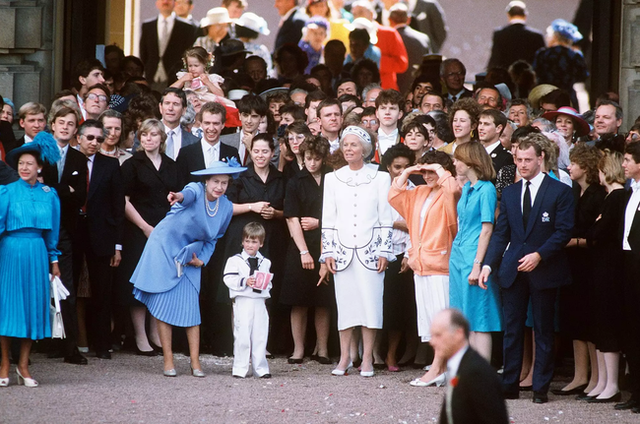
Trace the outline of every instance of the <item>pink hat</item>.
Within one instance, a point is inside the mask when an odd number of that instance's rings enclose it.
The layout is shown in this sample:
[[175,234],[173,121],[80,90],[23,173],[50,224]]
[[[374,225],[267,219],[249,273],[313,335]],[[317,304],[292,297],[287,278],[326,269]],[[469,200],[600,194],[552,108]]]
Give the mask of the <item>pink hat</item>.
[[570,107],[560,107],[557,111],[547,112],[542,115],[542,117],[550,121],[555,123],[556,118],[560,115],[570,116],[574,123],[576,134],[577,136],[581,136],[588,135],[590,131],[590,127],[589,125],[576,110]]

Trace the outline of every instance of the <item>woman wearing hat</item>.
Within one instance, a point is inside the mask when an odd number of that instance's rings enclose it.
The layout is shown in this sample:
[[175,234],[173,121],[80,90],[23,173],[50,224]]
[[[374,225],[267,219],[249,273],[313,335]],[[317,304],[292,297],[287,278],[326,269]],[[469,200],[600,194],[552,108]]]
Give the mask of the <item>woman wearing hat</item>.
[[566,142],[569,146],[576,142],[577,138],[589,134],[590,130],[589,125],[576,110],[570,107],[560,107],[557,111],[547,112],[542,115],[543,118],[547,119],[555,124],[558,131],[564,138]]
[[323,199],[322,228],[321,281],[330,273],[334,275],[340,337],[340,360],[332,375],[344,376],[351,365],[350,350],[353,328],[362,326],[363,350],[361,376],[373,377],[373,348],[377,330],[383,327],[383,293],[384,275],[388,262],[395,260],[392,250],[392,230],[393,220],[390,206],[386,198],[390,185],[390,178],[387,173],[377,171],[378,167],[365,163],[365,158],[370,156],[372,149],[371,138],[365,130],[356,126],[348,126],[343,132],[340,144],[347,165],[326,175]]
[[235,20],[235,26],[236,38],[243,42],[245,49],[249,51],[251,55],[255,55],[261,57],[265,62],[267,66],[267,74],[271,77],[275,76],[271,54],[268,48],[263,44],[258,43],[257,40],[260,35],[268,36],[270,33],[267,23],[263,18],[251,12],[246,12],[240,18]]
[[59,277],[58,258],[59,252],[57,248],[60,219],[60,203],[56,191],[37,180],[45,161],[54,164],[61,158],[54,137],[43,131],[38,134],[33,141],[8,153],[8,163],[19,172],[20,180],[5,186],[0,186],[0,259],[0,345],[2,355],[0,365],[0,387],[8,387],[10,366],[9,358],[11,338],[21,338],[20,356],[16,371],[18,383],[30,387],[38,387],[38,382],[33,379],[29,371],[29,355],[33,340],[52,337],[49,311],[50,295],[49,273]]
[[229,29],[229,25],[232,21],[229,16],[228,10],[223,7],[218,7],[208,10],[206,17],[201,20],[200,26],[207,34],[197,38],[193,45],[195,47],[199,46],[204,48],[207,52],[212,53],[224,38],[227,37]]
[[190,183],[179,193],[170,192],[167,198],[172,207],[166,216],[152,231],[138,264],[131,278],[135,298],[146,305],[152,316],[158,320],[158,327],[164,355],[164,376],[176,377],[172,351],[172,326],[185,327],[190,351],[192,376],[204,377],[199,360],[199,326],[201,322],[199,299],[201,272],[200,268],[208,262],[214,250],[217,241],[226,231],[233,213],[233,204],[224,196],[232,177],[245,171],[234,159],[227,162],[215,161],[210,168],[191,173],[202,177],[202,183]]
[[562,19],[555,19],[547,29],[546,39],[548,47],[537,50],[533,63],[533,67],[538,79],[538,84],[551,84],[567,91],[571,94],[573,105],[578,105],[576,94],[573,87],[576,82],[584,82],[588,76],[588,69],[582,52],[573,49],[574,44],[584,38],[576,26]]

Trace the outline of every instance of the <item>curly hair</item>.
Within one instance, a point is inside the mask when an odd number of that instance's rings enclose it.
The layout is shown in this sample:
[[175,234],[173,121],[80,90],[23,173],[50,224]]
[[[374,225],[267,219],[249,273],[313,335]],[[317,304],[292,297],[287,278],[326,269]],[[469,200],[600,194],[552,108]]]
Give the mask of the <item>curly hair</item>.
[[318,135],[317,136],[313,136],[309,135],[311,136],[306,137],[299,149],[302,156],[304,157],[307,152],[317,157],[321,157],[324,163],[329,155],[330,149],[330,144],[326,138]]
[[451,107],[449,111],[449,126],[452,127],[454,117],[457,111],[461,110],[467,112],[470,118],[472,126],[475,125],[477,126],[480,112],[482,111],[482,107],[472,98],[462,98],[454,103]]
[[570,154],[570,158],[571,162],[576,164],[585,171],[587,184],[599,184],[598,164],[603,153],[595,147],[581,143],[576,145]]

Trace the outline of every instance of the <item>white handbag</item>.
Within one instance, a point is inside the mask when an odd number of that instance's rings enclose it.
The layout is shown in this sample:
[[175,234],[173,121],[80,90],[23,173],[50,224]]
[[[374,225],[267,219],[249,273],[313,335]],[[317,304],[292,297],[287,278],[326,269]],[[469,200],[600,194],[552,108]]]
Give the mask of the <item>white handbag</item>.
[[51,298],[54,304],[50,304],[51,337],[53,338],[62,339],[66,337],[61,313],[60,300],[65,299],[69,294],[68,290],[63,285],[59,277],[56,276],[51,282]]

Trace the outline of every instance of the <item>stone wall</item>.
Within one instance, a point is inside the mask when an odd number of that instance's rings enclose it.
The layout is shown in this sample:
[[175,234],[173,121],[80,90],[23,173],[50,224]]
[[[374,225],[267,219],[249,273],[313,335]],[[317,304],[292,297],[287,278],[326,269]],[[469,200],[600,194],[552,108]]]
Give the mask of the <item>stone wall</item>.
[[17,108],[28,101],[39,100],[48,105],[60,81],[56,81],[54,61],[54,28],[56,12],[53,0],[22,0],[20,1],[0,1],[0,94],[13,100]]
[[634,121],[640,114],[640,0],[627,0],[623,2],[622,19],[621,62],[620,70],[619,85],[620,102],[624,112],[624,116],[622,129],[626,131],[633,125]]

